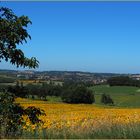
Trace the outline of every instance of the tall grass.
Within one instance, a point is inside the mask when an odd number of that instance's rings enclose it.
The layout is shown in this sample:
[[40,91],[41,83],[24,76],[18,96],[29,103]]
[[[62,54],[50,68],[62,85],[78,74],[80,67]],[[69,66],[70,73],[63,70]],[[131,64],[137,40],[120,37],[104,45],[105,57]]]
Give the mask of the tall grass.
[[95,127],[89,126],[83,128],[83,127],[70,128],[54,129],[45,129],[39,130],[37,127],[34,131],[30,132],[24,131],[22,137],[20,138],[30,138],[39,139],[37,138],[46,139],[131,139],[140,138],[140,124],[136,123],[137,124],[128,124],[124,125],[118,124],[106,125],[104,124],[98,128],[95,129]]

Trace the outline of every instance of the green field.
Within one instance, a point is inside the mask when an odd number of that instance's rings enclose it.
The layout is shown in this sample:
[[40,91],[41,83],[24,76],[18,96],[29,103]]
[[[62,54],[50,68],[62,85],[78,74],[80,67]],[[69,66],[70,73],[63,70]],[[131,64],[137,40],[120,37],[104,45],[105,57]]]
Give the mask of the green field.
[[[115,86],[111,87],[108,85],[99,85],[91,87],[90,86],[90,90],[91,88],[95,96],[95,104],[100,106],[104,106],[105,105],[101,104],[101,96],[103,93],[108,94],[110,95],[114,102],[116,108],[117,107],[127,107],[132,108],[130,107],[135,108],[133,107],[137,108],[140,107],[140,88],[136,87],[126,86]],[[47,100],[50,102],[61,102],[61,98],[59,97],[47,97]],[[0,83],[0,88],[3,88],[9,86],[16,85],[16,82],[12,83]],[[34,85],[42,85],[42,83],[31,83]],[[56,84],[62,84],[62,82],[53,82]],[[24,86],[26,85],[24,82]],[[47,80],[46,83],[48,82]],[[29,84],[28,82],[27,84]]]
[[[95,96],[95,104],[102,107],[110,107],[110,106],[102,104],[101,101],[101,95],[104,93],[109,94],[113,100],[115,105],[116,106],[112,106],[112,107],[127,108],[125,107],[132,108],[139,108],[140,106],[140,88],[136,87],[124,86],[115,86],[111,87],[107,85],[97,85],[99,86],[95,86],[91,87],[92,90]],[[51,96],[47,96],[47,101],[50,103],[58,103],[62,102],[61,98],[59,97]],[[37,97],[36,98],[37,100]]]
[[99,86],[94,86],[91,88],[93,91],[95,95],[95,99],[96,101],[95,103],[99,105],[103,105],[100,102],[101,98],[101,94],[106,93],[104,94],[109,94],[114,101],[115,105],[115,106],[120,107],[140,107],[140,88],[136,87],[122,86],[115,86],[111,87],[107,85],[97,85]]

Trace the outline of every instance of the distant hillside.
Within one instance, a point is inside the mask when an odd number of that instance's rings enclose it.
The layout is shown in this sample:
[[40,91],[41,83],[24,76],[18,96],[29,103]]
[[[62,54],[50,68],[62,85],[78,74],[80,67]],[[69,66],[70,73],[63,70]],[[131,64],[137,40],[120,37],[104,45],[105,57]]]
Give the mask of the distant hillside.
[[0,75],[5,75],[9,77],[25,77],[25,79],[39,79],[46,80],[63,81],[67,80],[78,81],[93,81],[97,83],[100,82],[104,81],[103,82],[107,79],[113,76],[120,76],[125,75],[125,76],[129,74],[124,74],[108,73],[93,73],[89,72],[73,71],[37,71],[27,70],[23,71],[22,69],[22,71],[12,70],[2,70],[2,68],[0,71]]

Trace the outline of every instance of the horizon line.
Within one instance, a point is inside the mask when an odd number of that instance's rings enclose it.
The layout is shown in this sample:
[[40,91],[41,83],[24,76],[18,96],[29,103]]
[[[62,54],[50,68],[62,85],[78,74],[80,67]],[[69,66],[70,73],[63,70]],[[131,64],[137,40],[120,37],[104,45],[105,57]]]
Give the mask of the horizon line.
[[29,70],[31,69],[25,70],[27,69],[23,70],[25,69],[21,70],[9,69],[1,69],[0,67],[0,72],[1,70],[6,71],[6,70],[13,71],[28,71],[41,72],[75,72],[88,73],[102,74],[123,74],[121,75],[125,74],[123,75],[127,74],[126,75],[132,74],[130,75],[135,74],[140,74],[140,73],[125,73],[121,72],[123,73],[119,72],[94,72],[88,71],[84,71],[80,70],[82,71],[78,70],[31,70],[33,69]]

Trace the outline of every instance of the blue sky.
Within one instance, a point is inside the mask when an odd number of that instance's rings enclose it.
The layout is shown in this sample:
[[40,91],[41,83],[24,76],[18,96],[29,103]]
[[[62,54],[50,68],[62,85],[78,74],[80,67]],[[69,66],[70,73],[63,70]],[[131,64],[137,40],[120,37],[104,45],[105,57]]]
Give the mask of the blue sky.
[[[35,56],[40,62],[40,66],[38,70],[64,70],[71,71],[73,70],[95,72],[104,72],[127,73],[140,73],[140,2],[0,2],[1,6],[4,6],[10,8],[18,15],[27,15],[31,20],[33,24],[28,27],[28,30],[32,38],[28,43],[20,47],[25,53],[27,57]],[[6,69],[16,69],[16,67],[12,66],[8,63],[3,62],[0,63],[0,67]]]

